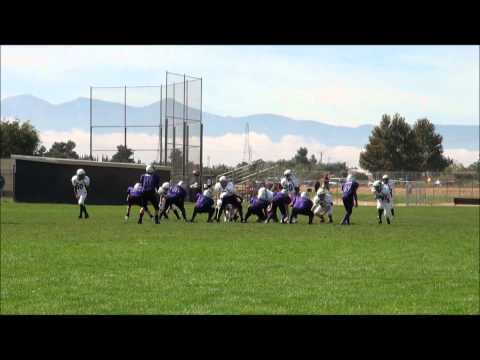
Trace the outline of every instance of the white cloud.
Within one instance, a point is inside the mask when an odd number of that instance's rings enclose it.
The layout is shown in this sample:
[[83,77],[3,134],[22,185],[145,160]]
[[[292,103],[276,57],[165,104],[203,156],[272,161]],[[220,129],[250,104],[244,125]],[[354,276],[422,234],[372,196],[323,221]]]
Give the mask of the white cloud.
[[[309,156],[313,153],[318,160],[323,151],[323,161],[345,161],[350,166],[357,166],[358,162],[358,158],[361,148],[346,146],[338,146],[330,147],[322,144],[311,139],[307,139],[301,136],[287,135],[282,137],[279,142],[273,142],[266,134],[250,133],[250,142],[253,152],[254,159],[261,158],[264,160],[270,160],[289,159],[293,157],[299,147],[306,147],[309,151]],[[217,163],[224,163],[228,165],[234,165],[242,161],[244,142],[244,138],[242,134],[235,134],[230,133],[217,137],[204,137],[204,147],[205,159],[209,156],[212,164]]]
[[444,149],[444,155],[449,157],[461,163],[465,166],[467,166],[471,164],[480,159],[480,154],[478,150],[456,149]]
[[[291,135],[284,136],[278,142],[274,142],[266,134],[250,133],[250,142],[253,152],[254,159],[262,158],[268,160],[290,159],[301,145],[309,150],[309,155],[314,154],[318,160],[323,152],[323,162],[346,162],[348,166],[358,166],[358,161],[361,148],[349,146],[327,146],[312,139]],[[214,137],[204,137],[204,162],[206,166],[209,156],[211,165],[223,163],[229,165],[235,165],[242,161],[243,154],[244,138],[242,134],[235,134],[229,133],[222,136]],[[74,140],[77,144],[76,151],[80,154],[89,154],[89,132],[77,129],[68,132],[52,131],[45,131],[41,133],[41,139],[47,149],[56,141]],[[105,134],[95,134],[94,139],[94,147],[105,149],[115,149],[117,145],[123,143],[123,132]],[[153,135],[137,133],[138,134],[128,134],[128,145],[132,148],[156,148],[159,140]],[[445,149],[445,154],[462,163],[466,166],[477,160],[479,156],[478,151],[472,151],[464,149]],[[156,152],[136,152],[135,159],[139,158],[144,162],[158,160]],[[113,152],[104,152],[110,156]]]

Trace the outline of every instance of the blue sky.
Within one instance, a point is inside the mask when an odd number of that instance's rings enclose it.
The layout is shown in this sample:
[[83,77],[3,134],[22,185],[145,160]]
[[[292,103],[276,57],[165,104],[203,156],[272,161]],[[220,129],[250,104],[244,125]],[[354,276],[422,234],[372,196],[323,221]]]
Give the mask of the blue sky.
[[89,97],[89,85],[144,85],[164,83],[166,70],[204,77],[204,110],[221,115],[241,116],[257,113],[273,113],[303,119],[355,126],[367,123],[376,124],[383,113],[399,112],[412,122],[421,117],[427,117],[437,124],[454,124],[477,125],[479,117],[479,51],[477,46],[2,46],[2,79],[1,84],[2,98],[23,94],[32,94],[54,103],[61,103],[79,97]]

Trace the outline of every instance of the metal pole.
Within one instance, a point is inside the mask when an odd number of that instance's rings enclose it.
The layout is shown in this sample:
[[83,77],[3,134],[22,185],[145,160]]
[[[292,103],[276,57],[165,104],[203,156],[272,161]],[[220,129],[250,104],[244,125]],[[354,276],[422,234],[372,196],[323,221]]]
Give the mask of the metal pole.
[[[203,176],[203,164],[202,160],[203,156],[203,123],[200,123],[200,171],[199,169],[200,174],[200,178],[201,182],[202,182]],[[203,183],[199,184],[203,187]]]
[[183,95],[183,129],[182,133],[183,137],[182,146],[183,144],[182,164],[182,175],[184,181],[185,179],[185,158],[186,152],[185,141],[186,123],[185,119],[186,107],[186,77],[184,73],[184,79],[183,86],[184,84]]
[[92,153],[92,88],[90,85],[90,160],[93,160]]
[[163,163],[162,162],[162,148],[163,144],[162,143],[162,99],[162,86],[160,86],[160,111],[159,118],[160,116],[159,133],[159,164]]
[[173,84],[173,99],[172,104],[173,102],[172,113],[172,140],[172,157],[171,161],[172,173],[176,173],[174,168],[175,164],[175,157],[174,159],[175,152],[176,132],[176,128],[175,109],[175,88],[176,86],[174,82]]
[[127,147],[127,115],[126,111],[127,106],[127,102],[126,98],[127,94],[127,88],[125,85],[124,90],[124,145],[126,149]]
[[204,79],[200,78],[200,179],[202,179],[203,173],[203,124],[202,120],[203,112],[202,104],[203,92],[203,80]]
[[168,98],[168,72],[166,72],[166,77],[165,106],[165,114],[164,119],[165,117],[165,139],[164,162],[165,166],[167,165],[168,151],[167,147],[168,147]]

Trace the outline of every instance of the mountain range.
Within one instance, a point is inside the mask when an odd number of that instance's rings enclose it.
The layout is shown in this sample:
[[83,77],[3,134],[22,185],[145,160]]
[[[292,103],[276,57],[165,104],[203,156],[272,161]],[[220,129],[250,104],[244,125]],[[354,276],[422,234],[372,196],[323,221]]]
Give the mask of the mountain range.
[[[293,119],[288,117],[272,114],[256,114],[242,117],[222,116],[203,112],[204,136],[219,136],[229,133],[243,134],[247,122],[251,132],[266,134],[274,141],[279,141],[284,135],[296,135],[314,139],[320,143],[331,146],[348,146],[363,147],[367,142],[374,125],[363,125],[355,127],[328,125],[319,121]],[[34,96],[28,95],[20,95],[1,100],[1,116],[16,117],[22,120],[30,120],[33,125],[41,131],[51,130],[62,131],[69,131],[74,128],[88,131],[90,118],[90,98],[80,98],[56,105]],[[443,137],[443,148],[475,150],[479,150],[479,127],[464,125],[436,125],[436,129]],[[92,104],[94,120],[99,125],[108,125],[115,124],[121,126],[124,120],[124,105],[119,103],[93,99]],[[142,107],[126,106],[127,122],[139,125],[153,125],[158,123],[160,108],[166,104],[158,102]],[[198,109],[188,108],[189,118],[200,118]],[[128,132],[147,132],[147,128],[130,128]],[[177,114],[181,113],[180,104],[176,103],[174,109]],[[102,128],[102,132],[112,132],[120,129]],[[172,109],[171,102],[168,107]]]

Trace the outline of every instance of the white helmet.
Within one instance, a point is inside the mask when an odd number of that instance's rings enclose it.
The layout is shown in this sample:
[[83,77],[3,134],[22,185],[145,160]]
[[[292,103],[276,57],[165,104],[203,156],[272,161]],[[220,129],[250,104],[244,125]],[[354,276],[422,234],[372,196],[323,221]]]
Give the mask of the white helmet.
[[261,187],[258,191],[257,195],[258,199],[267,200],[267,193],[265,187]]
[[301,198],[308,199],[309,198],[307,192],[302,192],[301,194]]
[[180,187],[184,188],[185,186],[185,185],[184,181],[179,181],[177,185]]
[[142,184],[140,183],[136,183],[134,186],[134,190],[137,190],[142,187]]
[[383,175],[382,179],[384,180],[388,180],[389,178],[390,177],[386,174],[384,175]]
[[213,197],[212,194],[211,190],[210,189],[206,189],[205,191],[204,189],[203,196],[211,198]]
[[273,200],[274,194],[271,190],[267,190],[266,192],[267,196],[267,200],[268,202],[272,202]]
[[78,170],[77,168],[76,175],[78,176],[85,175],[86,173],[84,169],[79,168]]
[[317,192],[317,194],[318,196],[323,195],[325,194],[325,190],[322,186],[322,188],[319,188]]
[[153,165],[147,165],[146,168],[146,172],[150,174],[154,173],[155,169]]
[[222,188],[221,184],[218,182],[214,185],[214,189],[216,192],[220,192]]
[[170,183],[168,182],[164,182],[161,187],[165,190],[168,190],[170,187]]
[[280,183],[283,189],[284,187],[284,189],[288,188],[288,182],[284,177],[281,181],[281,183]]
[[227,177],[226,176],[222,176],[219,178],[219,182],[222,183],[227,181]]
[[293,173],[292,172],[290,169],[287,169],[286,171],[285,169],[284,176],[289,176]]
[[382,185],[380,180],[377,180],[373,182],[373,187],[378,191],[380,191],[381,185]]
[[355,181],[355,176],[351,174],[348,174],[347,179],[345,180],[349,181],[353,181],[351,182]]

